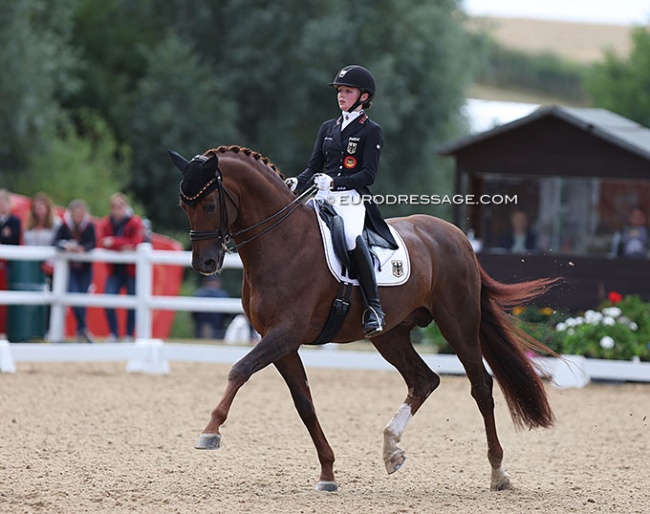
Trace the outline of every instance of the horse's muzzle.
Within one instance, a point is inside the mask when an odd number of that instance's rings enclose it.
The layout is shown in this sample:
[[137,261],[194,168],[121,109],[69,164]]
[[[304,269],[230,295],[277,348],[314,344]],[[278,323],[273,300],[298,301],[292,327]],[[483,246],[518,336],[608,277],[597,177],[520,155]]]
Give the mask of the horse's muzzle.
[[223,267],[225,252],[223,249],[218,250],[215,256],[205,256],[204,253],[193,249],[192,256],[192,265],[193,269],[200,273],[208,275],[209,274],[220,273]]

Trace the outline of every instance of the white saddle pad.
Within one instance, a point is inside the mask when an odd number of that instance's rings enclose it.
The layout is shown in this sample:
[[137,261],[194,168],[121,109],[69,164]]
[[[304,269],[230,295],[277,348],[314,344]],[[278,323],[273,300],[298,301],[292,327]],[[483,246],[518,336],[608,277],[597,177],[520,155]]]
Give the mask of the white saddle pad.
[[[410,262],[409,255],[403,240],[397,231],[390,225],[388,226],[399,247],[395,250],[387,248],[373,246],[369,249],[374,256],[375,272],[378,286],[397,286],[405,284],[410,278]],[[350,278],[343,274],[343,265],[336,255],[332,242],[331,231],[320,215],[317,201],[310,200],[309,204],[314,207],[324,247],[327,264],[331,273],[337,280],[347,282],[355,285],[359,284],[358,280]]]

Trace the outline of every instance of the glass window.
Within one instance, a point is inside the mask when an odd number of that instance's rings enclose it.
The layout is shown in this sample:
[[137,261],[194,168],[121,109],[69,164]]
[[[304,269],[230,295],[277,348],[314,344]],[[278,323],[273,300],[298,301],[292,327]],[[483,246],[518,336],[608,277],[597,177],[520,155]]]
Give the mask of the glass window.
[[622,181],[594,178],[540,177],[506,177],[496,175],[483,175],[480,185],[475,181],[473,189],[480,188],[480,194],[516,196],[516,202],[498,205],[492,204],[484,205],[470,213],[469,223],[480,235],[483,250],[494,253],[530,253],[611,256],[619,251],[621,237],[626,227],[630,226],[631,211],[635,208],[641,212],[643,230],[647,232],[647,214],[650,210],[650,183],[646,181]]

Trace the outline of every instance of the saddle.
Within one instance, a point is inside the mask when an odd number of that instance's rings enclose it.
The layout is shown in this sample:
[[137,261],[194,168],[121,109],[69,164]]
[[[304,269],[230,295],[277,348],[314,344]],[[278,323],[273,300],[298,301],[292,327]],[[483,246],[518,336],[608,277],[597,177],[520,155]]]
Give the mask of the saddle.
[[[346,317],[350,307],[350,298],[352,287],[359,285],[351,265],[346,243],[342,218],[336,214],[329,204],[311,200],[307,203],[316,210],[319,229],[322,237],[325,254],[329,270],[339,283],[337,294],[331,306],[327,320],[319,336],[309,345],[318,345],[328,343],[336,336]],[[400,235],[393,227],[389,227],[392,234],[399,247],[394,250],[385,239],[371,230],[366,225],[362,235],[365,239],[370,249],[374,265],[378,286],[397,286],[406,283],[410,276],[410,262],[406,247]]]
[[[309,201],[316,211],[327,263],[331,273],[340,282],[348,282],[355,286],[359,284],[351,265],[346,243],[342,218],[338,216],[331,206],[324,202],[313,201]],[[370,249],[373,260],[378,286],[399,286],[407,282],[410,276],[410,261],[406,247],[400,235],[394,228],[389,226],[391,232],[398,245],[398,249],[393,249],[386,240],[366,225],[362,234]]]

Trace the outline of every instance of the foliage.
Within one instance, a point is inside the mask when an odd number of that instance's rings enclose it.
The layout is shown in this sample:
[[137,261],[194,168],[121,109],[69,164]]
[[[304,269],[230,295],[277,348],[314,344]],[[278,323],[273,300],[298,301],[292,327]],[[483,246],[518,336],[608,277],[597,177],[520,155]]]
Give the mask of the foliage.
[[133,168],[138,171],[132,175],[131,184],[137,196],[145,206],[150,216],[167,230],[173,229],[178,230],[187,228],[187,220],[174,206],[178,204],[178,186],[181,174],[172,166],[167,149],[178,149],[183,153],[190,151],[188,158],[206,149],[218,146],[218,142],[236,142],[238,137],[234,122],[237,113],[235,104],[224,97],[225,88],[223,82],[213,76],[213,70],[196,55],[187,43],[171,33],[154,49],[144,51],[147,73],[138,83],[131,112],[130,125],[130,138],[135,151],[133,155]]
[[608,359],[623,359],[628,360],[635,357],[645,360],[650,360],[650,304],[643,302],[637,295],[631,295],[624,298],[614,306],[611,302],[606,302],[597,310],[587,310],[583,316],[570,317],[555,326],[556,331],[563,334],[562,343],[563,353],[570,354],[584,355],[588,357]]
[[172,184],[172,166],[164,161],[163,153],[168,145],[189,156],[216,145],[236,143],[254,148],[272,159],[288,175],[298,174],[306,165],[320,122],[337,115],[334,91],[326,85],[344,64],[363,63],[375,73],[379,87],[372,115],[384,128],[386,144],[376,192],[450,192],[452,187],[448,161],[442,165],[434,151],[442,142],[458,135],[458,113],[471,72],[468,39],[459,19],[456,0],[436,2],[397,0],[347,2],[318,0],[307,5],[290,0],[271,3],[261,0],[230,0],[222,2],[199,0],[166,2],[114,0],[83,0],[77,12],[75,36],[84,56],[83,88],[69,104],[74,109],[91,103],[121,140],[134,148],[133,189],[159,226],[172,229],[177,222],[169,209]]
[[17,175],[25,170],[31,154],[43,151],[61,121],[65,116],[55,98],[67,98],[79,84],[73,73],[77,64],[77,54],[70,43],[73,0],[50,2],[43,0],[23,0],[19,2],[4,2],[0,11],[0,67],[3,71],[3,79],[0,83],[0,157],[3,164],[3,173]]
[[587,80],[587,89],[592,98],[595,106],[608,109],[638,122],[646,127],[650,127],[650,27],[636,27],[632,33],[632,48],[629,56],[621,57],[610,51],[606,51],[604,61],[594,66],[593,70]]
[[12,189],[31,196],[38,191],[46,191],[60,205],[66,205],[75,198],[81,198],[87,201],[93,215],[100,216],[108,214],[109,197],[113,192],[123,190],[127,182],[130,160],[129,148],[118,144],[103,120],[89,112],[80,113],[77,127],[80,131],[69,123],[61,125],[56,137],[49,140],[44,150],[30,155],[28,171],[16,177],[11,183]]
[[[558,354],[567,354],[582,355],[594,358],[627,360],[637,357],[643,360],[650,360],[650,303],[643,302],[638,296],[630,295],[620,299],[613,293],[607,302],[603,303],[598,310],[587,310],[582,316],[571,316],[547,307],[524,306],[513,308],[512,315],[516,324],[525,332],[547,346]],[[424,330],[424,339],[440,353],[454,353],[436,326],[432,324]]]
[[475,39],[475,45],[486,55],[476,79],[483,84],[514,88],[556,97],[575,104],[586,104],[587,96],[585,89],[585,82],[589,67],[585,65],[571,62],[552,53],[546,52],[538,54],[532,54],[505,47],[496,42],[493,38],[485,34],[476,34]]

